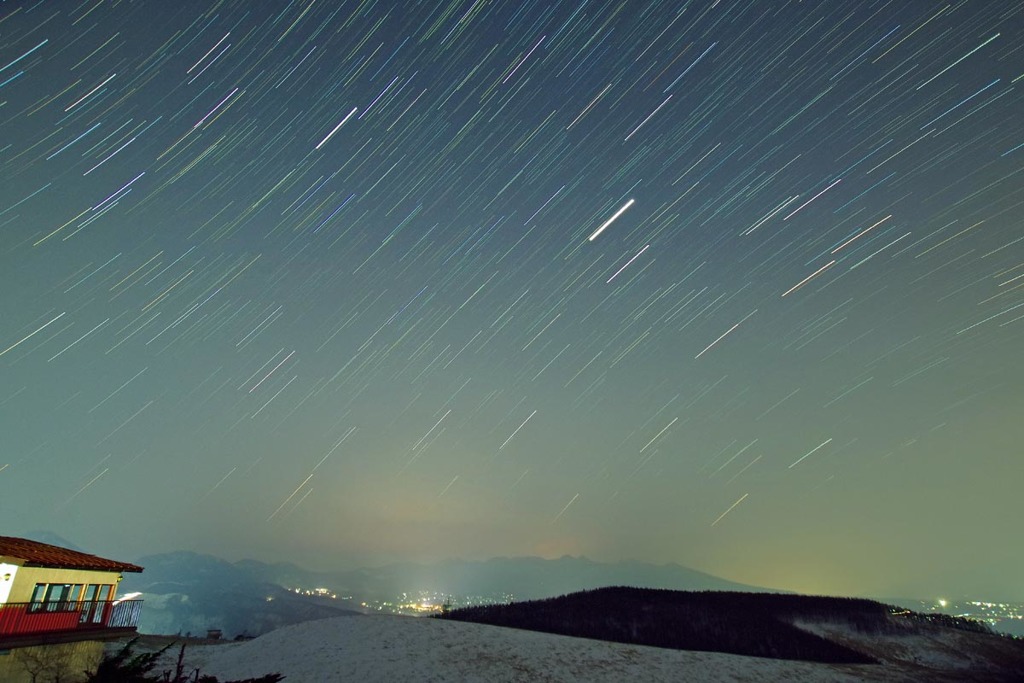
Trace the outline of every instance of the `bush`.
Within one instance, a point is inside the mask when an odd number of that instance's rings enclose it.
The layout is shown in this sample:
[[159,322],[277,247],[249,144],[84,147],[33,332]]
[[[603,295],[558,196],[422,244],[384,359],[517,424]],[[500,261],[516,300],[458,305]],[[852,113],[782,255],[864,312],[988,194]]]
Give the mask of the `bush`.
[[[165,671],[160,674],[152,674],[161,657],[172,645],[169,645],[155,652],[135,653],[134,648],[138,639],[131,639],[117,654],[104,656],[94,672],[86,672],[86,683],[221,683],[215,676],[201,674],[198,669],[188,674],[184,674],[184,659],[185,645],[181,644],[175,672]],[[234,681],[226,681],[222,683],[276,683],[286,678],[280,673],[270,673],[260,677]]]

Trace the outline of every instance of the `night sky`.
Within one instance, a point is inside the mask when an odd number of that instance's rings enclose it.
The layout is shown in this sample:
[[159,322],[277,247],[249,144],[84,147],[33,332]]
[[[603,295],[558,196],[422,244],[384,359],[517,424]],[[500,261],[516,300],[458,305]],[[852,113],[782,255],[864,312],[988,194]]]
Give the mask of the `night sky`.
[[0,2],[0,512],[4,534],[51,530],[94,552],[125,559],[179,548],[329,569],[395,561],[528,554],[677,562],[731,579],[800,591],[884,595],[974,595],[1024,600],[1024,452],[1024,5],[1016,1],[760,2],[495,2],[89,2]]

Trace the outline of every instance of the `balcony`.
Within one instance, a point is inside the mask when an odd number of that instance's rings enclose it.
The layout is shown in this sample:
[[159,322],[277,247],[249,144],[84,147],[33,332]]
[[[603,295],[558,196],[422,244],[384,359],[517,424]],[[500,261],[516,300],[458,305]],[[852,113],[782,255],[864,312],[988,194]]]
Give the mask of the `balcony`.
[[8,603],[0,605],[0,647],[17,646],[43,643],[114,638],[133,633],[136,629],[141,611],[142,600],[113,600],[107,601]]

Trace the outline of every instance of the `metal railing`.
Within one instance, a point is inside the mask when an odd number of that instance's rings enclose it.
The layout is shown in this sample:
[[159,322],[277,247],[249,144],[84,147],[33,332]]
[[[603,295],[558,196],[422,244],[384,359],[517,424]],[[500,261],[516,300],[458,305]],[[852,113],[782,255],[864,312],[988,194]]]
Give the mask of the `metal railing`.
[[135,628],[138,624],[143,600],[108,600],[104,601],[9,603],[0,604],[0,636],[26,635],[67,631]]
[[116,600],[112,603],[106,626],[109,628],[136,628],[138,625],[142,607],[142,600]]

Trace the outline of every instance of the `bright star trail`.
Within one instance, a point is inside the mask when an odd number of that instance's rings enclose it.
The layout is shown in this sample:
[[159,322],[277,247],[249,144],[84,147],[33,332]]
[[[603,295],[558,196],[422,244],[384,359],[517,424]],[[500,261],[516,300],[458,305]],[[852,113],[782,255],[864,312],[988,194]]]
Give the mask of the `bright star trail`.
[[979,593],[1024,599],[1024,547],[1019,542],[1024,476],[1024,5],[1017,2],[552,2],[144,2],[0,3],[0,503],[7,535],[48,529],[108,556],[129,558],[181,548],[328,568],[391,561],[545,554],[680,563],[732,579],[793,590],[880,595]]

